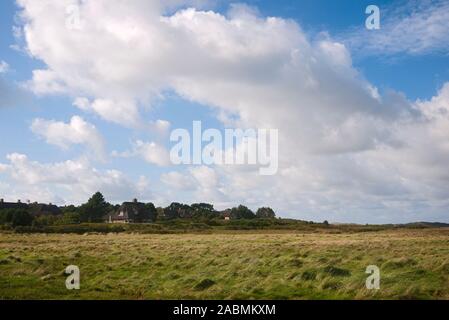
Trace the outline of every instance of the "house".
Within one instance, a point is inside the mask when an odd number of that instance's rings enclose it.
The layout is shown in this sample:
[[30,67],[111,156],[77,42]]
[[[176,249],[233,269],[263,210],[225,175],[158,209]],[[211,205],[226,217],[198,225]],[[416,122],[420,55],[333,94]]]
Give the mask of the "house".
[[226,209],[228,210],[221,211],[220,214],[223,218],[223,219],[227,221],[231,220],[231,209]]
[[5,202],[4,199],[0,199],[0,210],[5,209],[23,209],[27,210],[28,209],[28,205],[26,203],[22,203],[19,199],[16,203],[10,202]]
[[110,213],[107,218],[107,223],[136,223],[149,222],[155,220],[155,214],[144,205],[146,204],[139,202],[136,198],[131,202],[124,202],[117,210]]
[[5,209],[19,209],[28,210],[31,214],[35,216],[52,215],[57,215],[61,214],[60,208],[55,205],[51,204],[40,204],[36,202],[34,203],[26,202],[28,203],[23,203],[19,200],[15,203],[10,202],[6,202],[2,199],[0,199],[0,210]]

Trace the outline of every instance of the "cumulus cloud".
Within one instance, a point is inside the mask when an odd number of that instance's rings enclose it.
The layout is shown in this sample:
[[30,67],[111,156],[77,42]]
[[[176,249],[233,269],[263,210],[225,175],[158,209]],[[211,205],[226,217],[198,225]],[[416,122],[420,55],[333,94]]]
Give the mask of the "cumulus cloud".
[[[31,84],[38,92],[59,93],[65,90],[73,94],[80,93],[93,98],[76,99],[75,104],[82,109],[94,111],[107,120],[126,125],[136,125],[139,121],[138,105],[158,98],[165,89],[173,89],[185,98],[220,108],[224,112],[237,115],[243,124],[250,123],[262,127],[278,127],[282,122],[288,130],[300,126],[311,135],[316,135],[318,142],[311,144],[308,136],[294,141],[310,149],[319,149],[319,142],[327,137],[326,127],[334,127],[338,133],[340,124],[353,118],[358,121],[360,114],[368,114],[366,122],[371,123],[369,117],[394,112],[372,97],[372,86],[361,78],[351,66],[350,54],[343,45],[329,40],[311,44],[295,22],[278,18],[259,18],[245,7],[234,8],[229,18],[211,11],[181,10],[170,16],[160,16],[161,6],[156,1],[151,3],[140,1],[126,2],[119,0],[113,8],[104,1],[85,2],[80,5],[80,14],[84,22],[82,31],[64,29],[65,7],[70,1],[57,2],[20,0],[19,4],[23,7],[22,15],[25,25],[24,32],[30,54],[46,63],[48,70],[36,70]],[[365,134],[365,140],[356,144],[353,149],[364,148],[372,143],[383,129],[372,126],[370,134]],[[45,17],[52,15],[51,21]]]
[[146,143],[142,141],[137,141],[136,146],[136,152],[143,157],[143,159],[150,163],[155,164],[159,166],[166,166],[170,164],[169,154],[165,147],[162,146],[153,142],[149,143]]
[[[139,126],[141,121],[140,108],[150,106],[154,100],[161,98],[166,90],[173,91],[184,98],[214,108],[226,124],[246,128],[279,129],[279,175],[261,178],[254,169],[240,166],[222,166],[187,169],[184,179],[177,174],[166,174],[161,179],[167,184],[188,186],[187,181],[194,181],[205,198],[238,201],[254,205],[272,205],[283,213],[302,217],[360,221],[395,221],[419,217],[423,211],[440,218],[448,207],[444,199],[448,192],[447,174],[442,173],[441,168],[447,161],[447,148],[443,138],[447,125],[445,112],[446,86],[432,101],[412,103],[400,93],[390,92],[381,95],[353,66],[350,52],[344,43],[328,37],[312,42],[296,22],[282,18],[262,17],[250,7],[234,6],[227,15],[190,8],[178,10],[185,2],[179,2],[169,10],[162,1],[118,0],[111,5],[109,0],[79,2],[80,16],[83,21],[81,30],[65,30],[66,6],[73,1],[19,0],[26,48],[30,55],[45,62],[46,69],[35,71],[29,85],[38,94],[64,93],[77,98],[74,103],[79,109],[96,113],[106,120],[129,126]],[[447,42],[439,22],[446,14],[444,2],[439,2],[440,10],[424,9],[427,19],[414,14],[418,38],[410,40],[396,37],[414,34],[397,20],[383,25],[391,37],[374,41],[374,46],[389,50],[391,42],[409,52],[426,52],[427,48],[440,48],[433,43],[423,43],[431,29],[442,44]],[[150,163],[165,165],[169,163],[166,151],[160,144],[138,141],[132,151],[120,155],[125,156],[138,155]]]
[[133,101],[106,99],[95,99],[92,103],[86,98],[76,98],[73,104],[74,105],[84,111],[91,111],[96,113],[106,120],[110,121],[126,127],[138,127],[143,125],[139,118],[139,114],[138,109],[136,105]]
[[148,163],[153,164],[160,166],[167,166],[171,164],[170,160],[170,156],[168,150],[163,146],[154,142],[145,142],[141,140],[137,140],[133,145],[133,150],[121,152],[115,151],[111,154],[116,157],[130,158],[131,157],[140,157]]
[[[5,198],[13,199],[26,198],[34,201],[51,201],[59,203],[84,203],[95,191],[101,191],[109,201],[118,202],[131,199],[137,196],[148,197],[149,194],[147,182],[143,176],[136,182],[132,181],[122,172],[115,170],[106,170],[102,171],[92,167],[87,159],[71,160],[63,162],[53,163],[41,163],[31,160],[24,154],[13,153],[6,156],[9,163],[1,163],[0,166],[3,170],[2,174],[8,176],[10,181],[9,185],[9,189],[2,192]],[[3,179],[6,183],[8,180]]]
[[[162,174],[160,178],[161,182],[168,187],[168,196],[175,197],[168,201],[183,201],[191,203],[198,202],[207,202],[214,203],[217,208],[224,208],[236,203],[228,200],[226,195],[222,191],[222,187],[218,173],[215,169],[205,166],[195,166],[181,172],[177,171],[173,171]],[[174,194],[171,190],[177,191]]]
[[169,121],[165,120],[160,120],[160,119],[156,121],[151,123],[150,126],[151,128],[157,135],[162,136],[167,136],[169,132],[171,125],[171,124]]
[[447,138],[449,133],[449,82],[431,100],[413,102],[413,108],[420,111],[420,119],[409,119],[392,123],[392,138],[396,143],[385,144],[361,152],[318,154],[297,154],[297,160],[284,162],[279,174],[274,176],[260,176],[255,169],[248,166],[218,166],[214,168],[222,194],[228,199],[239,200],[255,207],[268,203],[282,212],[290,212],[295,217],[300,211],[303,218],[324,219],[332,213],[332,220],[337,221],[376,222],[426,220],[430,216],[436,220],[447,221],[448,217],[446,209],[449,204],[449,176],[447,172],[447,164],[449,160],[449,147]]
[[174,171],[162,174],[160,179],[162,183],[163,183],[169,187],[176,190],[187,190],[195,187],[194,181],[188,176],[179,172]]
[[101,135],[98,131],[95,126],[87,122],[82,118],[78,116],[73,116],[69,123],[66,123],[52,120],[38,119],[34,119],[31,126],[31,131],[45,139],[47,143],[55,145],[63,149],[68,149],[71,145],[78,144],[87,145],[96,155],[100,159],[105,159],[105,152],[104,141]]

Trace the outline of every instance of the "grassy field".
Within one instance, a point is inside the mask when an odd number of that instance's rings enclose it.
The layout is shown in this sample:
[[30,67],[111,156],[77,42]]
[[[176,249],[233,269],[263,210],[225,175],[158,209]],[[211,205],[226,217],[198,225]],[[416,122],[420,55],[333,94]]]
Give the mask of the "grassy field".
[[[449,229],[406,229],[358,233],[278,231],[225,231],[209,234],[108,234],[104,235],[42,234],[28,234],[0,233],[0,299],[7,299],[449,299]],[[78,265],[81,271],[81,290],[68,291],[65,287],[65,268],[69,265]],[[368,265],[377,265],[381,271],[381,290],[366,290],[365,285],[365,270]]]

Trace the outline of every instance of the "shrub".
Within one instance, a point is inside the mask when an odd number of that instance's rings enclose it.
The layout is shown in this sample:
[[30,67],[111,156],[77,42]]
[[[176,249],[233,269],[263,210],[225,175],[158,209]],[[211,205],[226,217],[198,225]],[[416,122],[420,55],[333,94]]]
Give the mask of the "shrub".
[[234,219],[253,219],[256,217],[254,213],[248,208],[246,206],[240,205],[239,207],[231,209],[231,218]]
[[15,210],[9,209],[3,209],[5,210],[0,210],[0,224],[4,225],[9,224],[11,223],[13,215]]
[[59,220],[57,223],[58,224],[66,225],[69,224],[77,224],[81,223],[81,218],[79,213],[75,212],[66,212]]
[[34,218],[33,217],[28,211],[24,210],[15,210],[12,216],[11,223],[13,227],[22,226],[31,226],[33,222]]
[[276,215],[274,211],[274,210],[268,207],[262,207],[257,210],[256,215],[257,218],[266,219],[273,219],[277,216]]
[[59,216],[47,215],[43,215],[45,216],[40,216],[35,218],[33,222],[33,226],[39,227],[48,226],[54,225],[60,218]]

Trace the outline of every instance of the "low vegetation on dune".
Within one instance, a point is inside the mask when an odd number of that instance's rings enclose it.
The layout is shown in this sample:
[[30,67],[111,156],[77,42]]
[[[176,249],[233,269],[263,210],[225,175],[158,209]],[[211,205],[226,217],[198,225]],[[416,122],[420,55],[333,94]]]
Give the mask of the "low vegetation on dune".
[[[32,234],[0,233],[0,298],[5,299],[449,299],[449,229],[393,229],[374,232],[354,232],[325,228],[314,232],[306,232],[298,230],[244,231],[223,230],[207,234],[198,233],[162,234],[115,233],[95,234]],[[67,290],[65,286],[66,275],[64,271],[69,264],[79,266],[81,274],[81,290]],[[368,276],[365,272],[368,265],[377,265],[381,270],[380,290],[367,290],[364,282]]]

